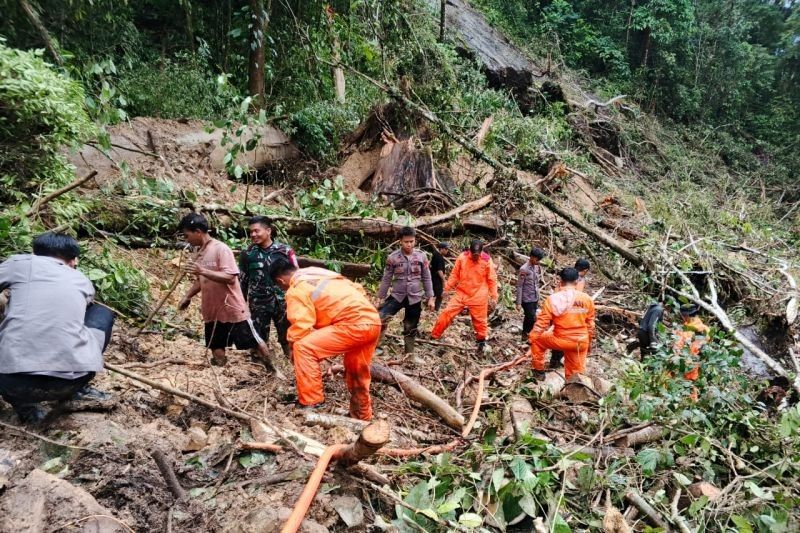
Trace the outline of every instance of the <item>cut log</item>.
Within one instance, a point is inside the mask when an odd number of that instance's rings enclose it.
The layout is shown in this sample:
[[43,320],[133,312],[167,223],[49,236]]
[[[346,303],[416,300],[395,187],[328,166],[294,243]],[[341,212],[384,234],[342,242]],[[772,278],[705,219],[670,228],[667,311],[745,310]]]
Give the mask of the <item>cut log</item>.
[[[336,427],[344,427],[356,433],[362,431],[368,424],[368,422],[338,415],[323,413],[308,412],[305,416],[305,423],[308,425],[318,425],[329,429]],[[402,427],[392,427],[392,433],[404,438],[419,442],[440,442],[448,437],[440,434],[436,434],[429,431],[424,431]]]
[[372,422],[363,429],[358,439],[344,450],[342,452],[338,459],[338,463],[342,466],[348,466],[356,463],[363,459],[375,454],[377,451],[388,443],[390,438],[390,427],[387,421],[383,420],[378,420]]
[[520,396],[514,396],[504,411],[503,419],[504,423],[502,434],[506,437],[510,437],[517,441],[523,435],[531,430],[535,412],[530,402],[527,398]]
[[373,380],[388,384],[397,385],[407,397],[421,404],[438,415],[448,426],[460,430],[464,423],[464,418],[451,406],[444,400],[414,380],[402,373],[380,364],[372,363],[370,367],[371,376]]
[[353,465],[359,461],[372,455],[388,442],[390,431],[388,423],[384,420],[379,420],[368,425],[362,432],[357,441],[349,445],[341,444],[327,447],[321,455],[318,462],[296,504],[289,518],[282,529],[282,533],[294,533],[298,531],[309,508],[315,496],[320,483],[331,461],[336,461],[343,466]]
[[721,494],[721,490],[708,482],[702,481],[691,484],[687,487],[688,491],[694,498],[699,498],[705,495],[711,501],[717,500]]
[[436,178],[432,157],[429,149],[418,150],[414,137],[404,140],[388,139],[381,152],[381,156],[376,168],[372,184],[372,191],[374,196],[387,195],[390,200],[407,195],[411,192],[420,189],[442,189]]
[[593,403],[599,400],[602,396],[594,387],[594,382],[589,376],[579,373],[577,373],[570,376],[563,388],[556,394],[556,397],[566,399],[573,403]]

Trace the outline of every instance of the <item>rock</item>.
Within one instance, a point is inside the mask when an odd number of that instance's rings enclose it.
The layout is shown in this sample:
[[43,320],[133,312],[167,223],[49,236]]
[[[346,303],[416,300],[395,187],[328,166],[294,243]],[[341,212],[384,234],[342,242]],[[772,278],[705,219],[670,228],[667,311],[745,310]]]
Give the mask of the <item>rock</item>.
[[521,435],[531,430],[534,414],[534,410],[530,402],[525,398],[521,396],[514,396],[504,411],[504,420],[503,435],[507,437],[515,439],[517,435]]
[[336,511],[347,526],[351,528],[361,526],[364,520],[363,509],[360,500],[352,496],[340,496],[332,500],[331,505]]
[[182,448],[184,452],[199,451],[207,446],[209,438],[202,428],[195,426],[191,426],[186,433],[188,441]]
[[7,485],[9,480],[20,463],[20,458],[17,452],[13,452],[6,449],[0,448],[0,491]]
[[104,445],[123,445],[132,442],[134,438],[127,428],[123,427],[111,420],[104,413],[81,412],[69,414],[69,416],[62,419],[65,429],[70,429],[79,431],[79,435],[78,440],[80,445],[90,447],[98,447]]
[[[249,513],[242,519],[235,524],[223,530],[223,533],[276,533],[280,532],[284,524],[291,514],[292,510],[286,507],[274,508],[276,507],[265,507],[253,511]],[[327,528],[312,520],[306,518],[302,523],[300,530],[301,533],[329,533]]]
[[[299,150],[283,132],[273,126],[266,125],[260,133],[261,137],[255,149],[239,154],[233,164],[247,166],[252,169],[261,169],[277,161],[296,159],[300,154]],[[219,141],[209,156],[210,163],[213,169],[220,171],[225,169],[224,159],[231,147],[231,143],[223,147]],[[256,136],[251,129],[247,127],[240,138],[231,138],[235,142],[247,143]],[[219,134],[221,140],[221,131],[217,130]]]
[[5,493],[0,501],[0,531],[9,531],[31,533],[58,530],[69,524],[74,524],[74,528],[84,532],[103,533],[122,532],[126,531],[120,523],[111,518],[113,514],[101,505],[86,491],[35,468],[26,478]]
[[709,482],[701,481],[692,484],[688,486],[689,493],[696,498],[703,496],[707,496],[710,501],[714,501],[719,498],[722,491]]

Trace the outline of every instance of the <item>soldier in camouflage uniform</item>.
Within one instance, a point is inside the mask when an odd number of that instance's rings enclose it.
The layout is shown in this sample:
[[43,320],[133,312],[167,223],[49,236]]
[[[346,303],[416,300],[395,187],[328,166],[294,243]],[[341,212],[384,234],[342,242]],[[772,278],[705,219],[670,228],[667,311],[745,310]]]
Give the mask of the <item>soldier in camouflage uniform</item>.
[[287,334],[289,324],[286,318],[285,296],[283,291],[275,285],[269,274],[270,267],[275,260],[280,257],[286,258],[297,267],[298,263],[294,251],[290,246],[272,240],[272,230],[266,217],[258,216],[251,218],[248,223],[248,229],[252,244],[240,253],[240,282],[243,294],[249,305],[254,326],[264,342],[268,342],[270,322],[274,322],[279,342],[285,355],[290,356]]

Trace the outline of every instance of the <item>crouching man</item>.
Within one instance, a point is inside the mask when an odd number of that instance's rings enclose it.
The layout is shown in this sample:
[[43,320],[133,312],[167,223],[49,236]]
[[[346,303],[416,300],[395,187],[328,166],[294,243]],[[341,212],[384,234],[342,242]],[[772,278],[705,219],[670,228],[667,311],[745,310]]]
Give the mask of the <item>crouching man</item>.
[[381,328],[381,319],[376,309],[370,302],[361,286],[332,271],[315,267],[299,269],[286,259],[279,258],[271,265],[270,275],[279,287],[286,292],[287,317],[291,325],[288,331],[288,340],[293,345],[292,349],[299,405],[303,407],[312,407],[325,401],[320,364],[322,360],[343,354],[346,385],[351,394],[350,407],[350,417],[369,421],[373,415],[370,394],[370,364],[374,354]]
[[87,385],[103,367],[103,353],[110,340],[114,317],[108,308],[92,303],[95,291],[91,281],[76,268],[80,251],[77,242],[68,235],[47,232],[33,240],[33,255],[13,255],[0,265],[0,291],[10,289],[10,296],[5,316],[0,325],[0,394],[14,409],[22,422],[41,422],[46,414],[38,402],[76,399],[81,400],[110,401],[110,396]]

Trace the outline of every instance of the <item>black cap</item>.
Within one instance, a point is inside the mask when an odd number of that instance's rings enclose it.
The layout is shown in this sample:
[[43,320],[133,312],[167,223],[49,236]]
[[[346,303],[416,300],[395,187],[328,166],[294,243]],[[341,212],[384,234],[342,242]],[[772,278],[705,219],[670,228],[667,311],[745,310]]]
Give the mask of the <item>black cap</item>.
[[440,241],[437,246],[437,248],[442,249],[449,249],[449,243],[444,241]]

